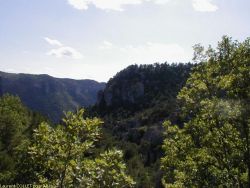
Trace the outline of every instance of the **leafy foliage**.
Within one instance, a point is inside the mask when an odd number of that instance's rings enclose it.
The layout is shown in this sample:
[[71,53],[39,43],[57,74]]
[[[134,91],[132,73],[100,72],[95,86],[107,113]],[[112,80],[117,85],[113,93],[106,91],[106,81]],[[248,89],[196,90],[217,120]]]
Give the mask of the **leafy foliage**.
[[88,119],[90,118],[83,119],[84,110],[82,109],[74,113],[68,112],[63,120],[63,125],[59,125],[55,128],[50,127],[47,123],[43,123],[35,130],[34,137],[34,142],[30,149],[30,153],[34,161],[40,166],[40,170],[37,171],[37,175],[40,183],[48,183],[60,187],[110,187],[111,185],[115,187],[132,187],[134,183],[132,179],[125,174],[125,166],[122,162],[122,155],[121,151],[114,150],[112,151],[106,152],[96,159],[92,159],[91,150],[94,146],[94,143],[100,138],[100,126],[102,122],[98,118]]
[[195,60],[201,61],[201,64],[193,69],[193,72],[185,85],[179,94],[178,98],[182,104],[183,117],[187,120],[183,128],[173,125],[169,122],[165,122],[164,126],[166,130],[166,137],[163,147],[166,155],[162,158],[162,168],[164,171],[163,183],[168,187],[219,187],[223,186],[228,187],[250,187],[250,172],[250,138],[250,110],[249,106],[250,102],[250,39],[247,39],[243,42],[233,41],[228,37],[223,37],[222,41],[218,43],[217,51],[210,47],[205,53],[203,47],[196,45]]
[[108,187],[120,188],[131,187],[135,184],[132,179],[131,177],[127,176],[125,172],[126,170],[126,165],[122,162],[123,154],[121,151],[117,150],[110,150],[105,152],[99,155],[101,156],[99,157],[94,160],[85,160],[83,163],[83,167],[85,176],[83,177],[81,186],[86,187],[105,187],[110,188]]

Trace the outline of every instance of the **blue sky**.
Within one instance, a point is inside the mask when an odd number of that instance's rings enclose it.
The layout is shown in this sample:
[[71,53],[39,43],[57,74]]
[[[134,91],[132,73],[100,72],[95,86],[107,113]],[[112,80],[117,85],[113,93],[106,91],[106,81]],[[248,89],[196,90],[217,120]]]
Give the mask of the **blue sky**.
[[193,52],[191,47],[195,44],[200,43],[206,46],[211,43],[214,47],[224,34],[241,41],[250,36],[250,0],[244,0],[39,0],[0,0],[0,71],[19,73],[48,74],[57,77],[64,77],[78,79],[94,79],[98,81],[106,81],[117,72],[131,64],[147,64],[157,62],[186,62],[191,61]]

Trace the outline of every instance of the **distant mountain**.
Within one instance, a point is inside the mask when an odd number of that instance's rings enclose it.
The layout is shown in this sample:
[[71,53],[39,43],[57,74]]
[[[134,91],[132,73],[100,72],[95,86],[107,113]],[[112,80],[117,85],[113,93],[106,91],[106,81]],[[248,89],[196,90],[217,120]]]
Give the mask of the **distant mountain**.
[[7,93],[18,95],[26,106],[30,108],[35,111],[37,111],[48,117],[50,119],[55,122],[59,121],[63,113],[63,111],[74,110],[78,107],[86,107],[95,104],[97,97],[97,93],[105,87],[105,83],[100,83],[93,80],[84,80],[62,79],[52,77],[48,75],[17,74],[0,72],[0,95]]

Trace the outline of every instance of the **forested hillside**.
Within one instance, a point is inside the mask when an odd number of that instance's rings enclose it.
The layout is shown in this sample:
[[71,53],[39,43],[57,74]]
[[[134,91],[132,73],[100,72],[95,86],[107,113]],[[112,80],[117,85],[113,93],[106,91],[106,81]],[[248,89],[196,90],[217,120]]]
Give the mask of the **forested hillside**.
[[0,72],[0,95],[7,93],[19,96],[25,105],[26,105],[31,109],[39,112],[46,116],[51,120],[57,123],[61,118],[63,114],[63,111],[74,110],[78,107],[86,107],[95,103],[97,99],[97,92],[104,88],[105,84],[101,83],[91,80],[84,80],[62,79],[56,78],[46,75],[15,74]]
[[[99,92],[97,104],[92,109],[93,113],[100,116],[104,120],[107,133],[114,136],[119,143],[118,144],[125,152],[126,159],[130,168],[130,172],[136,179],[139,187],[145,187],[159,186],[160,182],[160,173],[155,169],[159,168],[159,160],[163,153],[161,147],[163,139],[163,129],[162,124],[165,119],[169,119],[172,121],[181,125],[181,120],[179,116],[179,109],[176,98],[177,94],[184,85],[191,71],[193,64],[167,64],[169,63],[157,64],[147,65],[132,65],[118,73],[108,82],[104,90]],[[112,144],[108,139],[107,144]]]

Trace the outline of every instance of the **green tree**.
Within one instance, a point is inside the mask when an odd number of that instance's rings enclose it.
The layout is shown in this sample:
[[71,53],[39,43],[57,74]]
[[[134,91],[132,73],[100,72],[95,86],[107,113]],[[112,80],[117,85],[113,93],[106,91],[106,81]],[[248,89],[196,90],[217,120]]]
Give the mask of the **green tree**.
[[89,159],[83,161],[83,172],[84,176],[81,175],[82,179],[81,180],[81,184],[79,184],[83,187],[95,188],[96,187],[100,188],[104,187],[111,188],[109,187],[116,188],[123,188],[132,187],[134,183],[131,177],[127,176],[125,172],[126,172],[126,166],[123,162],[122,160],[123,156],[122,152],[118,150],[110,150],[105,152],[99,155],[101,156],[93,160],[89,160]]
[[27,129],[29,126],[31,119],[27,108],[22,105],[20,98],[6,94],[0,98],[0,183],[4,184],[5,183],[9,183],[13,182],[15,178],[18,173],[16,167],[17,163],[21,160],[21,155],[22,151],[24,151],[28,144],[29,140],[26,133]]
[[34,143],[30,148],[30,153],[35,162],[40,166],[40,170],[37,171],[37,175],[39,179],[40,183],[48,183],[60,187],[110,187],[110,185],[117,187],[132,187],[134,183],[132,179],[125,174],[125,166],[122,162],[122,152],[114,150],[106,152],[96,159],[91,154],[94,144],[100,137],[100,126],[102,123],[99,119],[95,118],[91,119],[88,118],[84,119],[83,116],[84,110],[82,109],[76,113],[68,112],[63,120],[63,124],[59,125],[55,128],[50,127],[47,123],[43,123],[35,130],[34,137]]
[[34,164],[32,164],[28,154],[28,148],[31,142],[32,136],[32,130],[37,127],[38,124],[43,121],[47,121],[47,119],[38,113],[30,111],[29,109],[24,106],[19,97],[7,94],[4,94],[0,99],[0,184],[31,183],[36,178],[33,174],[33,168]]
[[163,148],[166,154],[162,159],[162,169],[165,171],[163,179],[164,184],[169,187],[219,187],[223,186],[228,187],[250,187],[250,106],[250,37],[241,43],[225,36],[218,44],[217,49],[212,49],[210,46],[206,52],[200,44],[195,46],[194,60],[201,62],[193,71],[185,86],[181,91],[178,96],[182,106],[183,117],[187,120],[182,129],[168,122],[163,123],[166,129],[166,137]]

